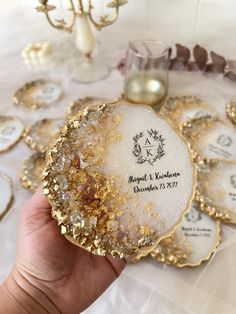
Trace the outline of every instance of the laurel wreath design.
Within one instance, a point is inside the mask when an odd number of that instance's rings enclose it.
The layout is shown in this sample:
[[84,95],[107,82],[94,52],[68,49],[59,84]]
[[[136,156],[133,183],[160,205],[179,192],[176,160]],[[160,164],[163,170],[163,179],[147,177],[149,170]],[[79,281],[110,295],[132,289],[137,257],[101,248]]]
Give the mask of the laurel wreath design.
[[[217,140],[217,143],[223,147],[229,147],[232,143],[232,139],[228,136],[222,134],[222,135],[219,136]],[[225,139],[226,141],[225,143],[224,141]],[[223,143],[222,141],[223,140]]]
[[196,206],[193,206],[197,212],[197,215],[195,219],[194,220],[191,216],[190,218],[190,213],[186,214],[186,221],[191,222],[197,223],[196,222],[201,220],[202,218],[202,213],[198,210]]
[[164,148],[164,142],[165,140],[159,132],[155,130],[151,129],[147,130],[147,134],[148,133],[150,137],[152,137],[155,142],[159,142],[154,158],[152,158],[144,157],[142,153],[142,149],[139,143],[138,144],[140,137],[141,139],[144,135],[144,132],[141,132],[134,136],[133,138],[134,142],[134,146],[133,153],[136,158],[137,158],[136,163],[138,164],[142,164],[146,162],[150,165],[153,165],[155,161],[156,161],[165,155]]

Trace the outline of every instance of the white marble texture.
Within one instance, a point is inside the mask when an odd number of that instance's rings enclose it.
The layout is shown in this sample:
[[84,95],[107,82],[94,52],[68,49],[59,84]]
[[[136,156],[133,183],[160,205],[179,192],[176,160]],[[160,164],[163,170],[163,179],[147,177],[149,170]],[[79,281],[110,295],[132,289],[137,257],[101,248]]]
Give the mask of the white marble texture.
[[[1,0],[0,21],[1,32],[0,37],[0,98],[1,114],[9,114],[19,116],[27,126],[40,119],[47,117],[58,117],[65,114],[68,104],[77,97],[92,96],[114,98],[122,92],[122,78],[116,70],[112,71],[110,77],[103,81],[89,85],[81,85],[71,81],[71,73],[68,69],[68,64],[61,65],[48,73],[28,72],[19,54],[27,43],[34,41],[52,41],[60,50],[57,54],[58,58],[63,58],[67,52],[75,53],[71,45],[73,37],[49,28],[43,16],[37,15],[32,9],[36,1],[23,0],[18,2],[11,0],[5,1]],[[105,294],[86,311],[87,314],[99,313],[106,314],[134,314],[138,313],[157,314],[232,314],[236,312],[236,269],[235,265],[236,255],[236,230],[231,227],[223,227],[223,241],[212,261],[195,269],[186,269],[178,270],[164,265],[160,265],[151,260],[143,261],[135,265],[128,266],[119,279],[107,290]],[[113,65],[123,53],[129,39],[145,37],[159,38],[169,44],[177,42],[193,44],[197,42],[219,53],[223,53],[226,57],[235,58],[236,52],[236,44],[234,40],[236,21],[235,16],[236,2],[232,0],[199,0],[200,6],[196,15],[197,0],[130,0],[129,4],[123,7],[120,19],[114,26],[106,29],[99,34],[99,39],[102,44],[99,48],[100,55]],[[13,265],[16,252],[17,230],[21,209],[31,194],[20,187],[18,174],[23,162],[33,152],[21,141],[16,147],[9,152],[0,155],[0,170],[13,178],[14,183],[15,199],[11,210],[0,225],[0,281],[4,280]],[[220,79],[214,79],[196,74],[172,73],[170,77],[170,94],[195,94],[201,96],[213,106],[219,113],[224,114],[224,106],[227,99],[235,94],[235,84]],[[65,93],[58,103],[48,108],[31,111],[23,108],[17,108],[12,104],[11,97],[17,88],[25,82],[41,77],[54,79],[62,84]]]

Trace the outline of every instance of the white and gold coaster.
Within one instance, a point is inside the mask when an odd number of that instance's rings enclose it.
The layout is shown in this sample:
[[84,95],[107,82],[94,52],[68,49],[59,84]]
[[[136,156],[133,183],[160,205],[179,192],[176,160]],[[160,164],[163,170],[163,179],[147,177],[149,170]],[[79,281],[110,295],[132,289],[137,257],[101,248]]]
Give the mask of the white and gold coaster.
[[22,135],[24,130],[24,126],[21,120],[15,117],[7,116],[1,116],[0,114],[0,152],[3,152],[8,150],[17,143],[20,139]]
[[177,97],[170,97],[166,102],[161,109],[161,114],[168,117],[174,124],[178,127],[190,120],[205,117],[213,116],[217,116],[217,112],[211,107],[198,98],[193,96],[183,96]]
[[190,212],[185,215],[182,222],[171,236],[162,240],[155,249],[151,252],[151,256],[158,261],[161,262],[178,267],[191,266],[199,266],[204,261],[208,260],[216,250],[220,242],[220,222],[211,218],[200,210],[199,202],[193,201],[191,207]]
[[20,106],[25,106],[26,108],[35,109],[42,107],[45,107],[51,104],[56,102],[60,98],[62,93],[62,89],[60,85],[54,82],[41,79],[39,80],[38,80],[26,83],[25,85],[18,90],[16,92],[13,98],[13,101],[15,105]]
[[188,145],[184,138],[149,106],[125,104],[120,103],[116,105],[109,104],[87,108],[73,119],[64,127],[51,145],[48,151],[43,176],[44,193],[52,206],[52,214],[61,227],[61,232],[72,242],[98,255],[127,256],[145,250],[151,250],[156,243],[173,232],[175,228],[180,222],[183,215],[189,210],[195,188],[195,170]]
[[232,99],[227,103],[226,108],[226,114],[227,118],[231,121],[234,126],[236,126],[236,99],[234,98]]
[[236,161],[231,161],[221,160],[219,161],[215,161],[203,167],[199,168],[197,176],[198,183],[197,184],[196,194],[198,199],[201,203],[201,209],[211,216],[222,221],[222,222],[227,223],[236,224]]
[[96,97],[86,97],[84,98],[78,99],[72,102],[68,109],[68,118],[71,118],[77,114],[78,114],[79,111],[91,106],[97,105],[101,105],[110,101],[107,99],[100,98]]
[[222,121],[217,118],[205,117],[189,121],[185,124],[182,129],[182,134],[190,141],[191,147],[194,153],[194,159],[199,162],[204,161],[209,162],[212,160],[236,160],[236,131],[234,127],[230,124]]
[[12,181],[9,177],[2,173],[0,173],[0,221],[2,220],[10,208],[13,198],[13,186]]
[[22,186],[27,189],[33,192],[40,186],[41,182],[42,173],[45,162],[45,154],[37,152],[32,155],[26,160],[25,159],[23,167],[20,173],[20,181]]
[[201,117],[189,120],[182,124],[180,128],[182,135],[190,142],[194,140],[205,128],[211,128],[213,124],[219,121],[219,118],[214,116],[204,116],[206,117]]
[[64,124],[66,120],[62,119],[43,119],[39,121],[38,121],[30,127],[30,129],[25,132],[24,137],[25,142],[33,149],[39,152],[44,153],[49,145],[52,139]]

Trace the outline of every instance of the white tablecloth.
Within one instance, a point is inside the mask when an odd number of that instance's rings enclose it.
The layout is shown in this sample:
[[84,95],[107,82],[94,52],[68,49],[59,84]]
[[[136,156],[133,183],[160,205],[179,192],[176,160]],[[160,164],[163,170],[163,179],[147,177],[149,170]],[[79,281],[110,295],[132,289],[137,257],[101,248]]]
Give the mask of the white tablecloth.
[[[196,268],[177,269],[157,263],[149,258],[134,265],[129,265],[115,283],[85,312],[89,314],[96,313],[134,314],[138,313],[159,314],[194,314],[232,314],[236,312],[236,229],[225,225],[222,229],[222,236],[223,242],[210,262]],[[55,45],[56,39],[60,41],[60,57],[65,56],[66,52],[71,51],[72,41],[67,35],[62,35],[48,28],[45,32],[39,32],[41,25],[26,22],[23,14],[14,10],[7,16],[2,13],[0,43],[0,102],[1,114],[15,115],[21,118],[27,127],[41,118],[50,117],[61,117],[65,115],[69,103],[79,97],[92,96],[115,98],[122,92],[123,79],[116,70],[112,70],[111,75],[105,80],[92,84],[82,85],[72,81],[68,66],[64,63],[52,71],[43,73],[29,72],[21,60],[20,52],[29,41],[53,40]],[[14,202],[10,211],[0,225],[0,283],[10,271],[14,262],[16,252],[17,230],[21,210],[31,194],[20,186],[18,175],[23,162],[33,152],[22,140],[10,151],[0,155],[0,171],[10,176],[14,182]],[[226,100],[234,94],[236,85],[221,78],[206,77],[200,74],[178,73],[170,73],[170,94],[175,95],[191,94],[200,96],[216,109],[223,117]],[[11,98],[16,89],[26,82],[39,77],[52,79],[57,81],[63,86],[63,95],[60,101],[47,109],[34,110],[30,111],[24,108],[18,108],[13,105]],[[122,54],[127,41],[125,33],[122,41],[120,37],[116,45],[113,37],[113,47],[109,46],[109,39],[100,48],[100,53],[113,66]]]

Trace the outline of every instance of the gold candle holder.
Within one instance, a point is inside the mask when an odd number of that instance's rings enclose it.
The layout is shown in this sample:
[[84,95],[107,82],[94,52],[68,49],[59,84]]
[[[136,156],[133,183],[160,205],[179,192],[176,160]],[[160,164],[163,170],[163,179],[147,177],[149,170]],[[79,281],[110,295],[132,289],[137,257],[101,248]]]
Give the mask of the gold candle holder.
[[[105,2],[106,12],[97,18],[96,7],[93,0],[83,1],[85,0],[74,1],[76,0],[70,0],[69,3],[70,20],[69,21],[63,17],[56,19],[51,15],[52,11],[56,11],[57,7],[51,4],[50,0],[39,0],[40,5],[35,9],[39,12],[44,13],[50,25],[59,30],[63,30],[71,33],[74,28],[76,29],[75,44],[78,49],[84,56],[83,63],[81,60],[77,61],[73,64],[73,78],[82,83],[87,83],[96,81],[106,77],[109,73],[110,70],[107,64],[96,61],[91,58],[91,55],[96,44],[96,40],[91,26],[93,26],[99,30],[112,24],[118,19],[120,7],[127,3],[129,1],[119,0],[113,0],[106,3]],[[67,13],[65,8],[65,17]]]

